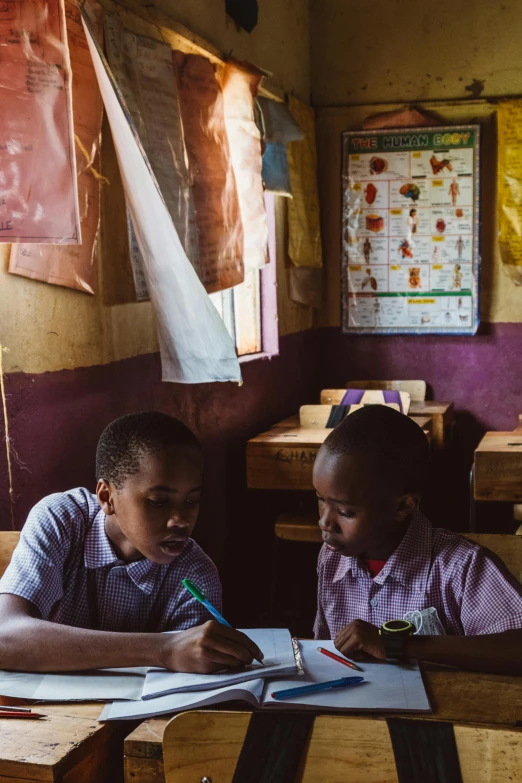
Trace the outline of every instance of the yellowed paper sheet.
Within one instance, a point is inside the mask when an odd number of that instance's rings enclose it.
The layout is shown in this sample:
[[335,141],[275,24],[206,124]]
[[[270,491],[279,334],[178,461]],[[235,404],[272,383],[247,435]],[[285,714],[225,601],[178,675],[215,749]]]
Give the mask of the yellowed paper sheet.
[[232,287],[242,282],[244,278],[243,254],[244,238],[236,184],[225,123],[223,93],[216,77],[216,66],[205,57],[174,51],[173,55],[185,142],[190,169],[193,173],[193,195],[198,233],[200,260],[200,278],[208,293]]
[[522,284],[522,100],[502,102],[497,109],[498,127],[498,203],[499,241],[501,258],[507,272],[517,285]]
[[295,266],[322,267],[319,202],[317,182],[317,162],[315,136],[315,120],[313,108],[290,96],[288,107],[293,118],[305,134],[304,140],[288,144],[288,158],[292,196],[288,203],[289,243],[289,257]]
[[224,102],[224,117],[231,158],[237,189],[244,240],[244,253],[243,258],[245,270],[260,268],[268,262],[268,230],[262,178],[261,136],[254,118],[254,99],[257,94],[262,74],[257,69],[245,68],[241,64],[230,61],[225,66],[222,85]]
[[62,0],[2,0],[0,7],[0,242],[10,243],[14,241],[76,244],[81,242],[76,184],[71,95],[71,74],[66,38],[64,5]]
[[[78,245],[13,244],[11,251],[9,272],[53,284],[67,287],[94,294],[96,289],[96,241],[100,217],[100,182],[95,173],[99,171],[101,128],[103,105],[87,43],[76,4],[66,0],[65,5],[66,22],[72,72],[73,94],[73,115],[76,140],[76,159],[82,243]],[[101,7],[90,4],[97,17],[101,19]],[[97,32],[101,34],[101,23]]]

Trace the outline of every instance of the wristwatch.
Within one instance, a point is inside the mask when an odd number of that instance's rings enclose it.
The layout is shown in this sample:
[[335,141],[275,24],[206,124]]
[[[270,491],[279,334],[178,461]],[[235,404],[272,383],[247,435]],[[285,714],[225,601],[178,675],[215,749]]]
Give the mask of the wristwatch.
[[409,637],[414,634],[415,630],[414,626],[410,622],[403,620],[391,620],[384,623],[379,630],[383,643],[385,649],[386,659],[392,661],[398,661],[407,659],[404,652],[405,644]]

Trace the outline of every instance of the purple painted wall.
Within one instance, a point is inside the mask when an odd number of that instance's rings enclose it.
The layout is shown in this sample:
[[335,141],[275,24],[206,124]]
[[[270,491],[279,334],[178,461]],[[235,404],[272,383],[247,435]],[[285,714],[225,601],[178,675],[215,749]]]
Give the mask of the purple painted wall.
[[457,413],[471,417],[477,433],[486,430],[512,430],[518,425],[518,414],[522,412],[522,323],[516,324],[483,324],[478,335],[472,337],[406,336],[354,336],[342,335],[339,329],[332,328],[321,331],[319,358],[320,362],[319,373],[324,387],[344,386],[348,379],[384,379],[393,378],[426,380],[429,385],[429,397],[433,399],[454,400]]
[[[454,401],[456,414],[453,450],[439,458],[429,508],[439,525],[465,531],[469,522],[469,474],[475,448],[486,430],[512,430],[518,425],[518,414],[522,412],[522,324],[485,323],[475,337],[403,336],[347,336],[335,328],[321,329],[318,347],[318,370],[322,388],[343,387],[349,379],[423,379],[428,382],[428,398]],[[512,509],[499,504],[477,504],[478,529],[491,532],[512,532]]]
[[[268,428],[270,424],[295,412],[300,405],[317,397],[318,387],[315,378],[315,335],[308,331],[280,338],[280,356],[245,363],[242,367],[244,384],[240,387],[230,383],[189,386],[161,382],[159,355],[146,355],[108,365],[34,375],[11,373],[6,378],[11,441],[17,456],[14,465],[15,517],[17,528],[21,527],[31,506],[44,495],[76,486],[94,487],[94,459],[96,442],[103,428],[113,419],[128,412],[147,409],[158,409],[179,417],[191,427],[203,441],[207,457],[206,491],[197,535],[211,555],[218,560],[223,556],[229,520],[238,505],[246,506],[245,495],[246,489],[244,453],[246,439]],[[5,453],[2,447],[0,454],[0,529],[10,529],[10,516]]]

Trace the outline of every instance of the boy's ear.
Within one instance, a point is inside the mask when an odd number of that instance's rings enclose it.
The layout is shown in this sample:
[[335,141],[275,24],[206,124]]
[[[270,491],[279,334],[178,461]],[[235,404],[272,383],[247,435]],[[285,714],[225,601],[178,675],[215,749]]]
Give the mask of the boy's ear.
[[112,490],[110,484],[103,479],[100,479],[97,484],[96,490],[96,494],[101,508],[107,516],[113,515],[115,513],[112,495]]
[[405,494],[398,497],[395,519],[401,522],[405,520],[410,515],[419,508],[420,500],[420,496],[415,494]]

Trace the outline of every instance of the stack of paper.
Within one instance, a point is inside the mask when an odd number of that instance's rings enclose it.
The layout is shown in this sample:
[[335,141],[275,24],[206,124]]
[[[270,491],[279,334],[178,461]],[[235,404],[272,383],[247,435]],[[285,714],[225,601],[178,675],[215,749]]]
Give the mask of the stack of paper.
[[93,701],[97,700],[110,701],[117,699],[133,700],[148,699],[167,694],[213,689],[234,685],[254,679],[288,675],[296,672],[297,666],[291,635],[287,629],[248,629],[244,631],[264,653],[264,666],[254,663],[239,670],[231,670],[221,673],[204,675],[177,673],[162,669],[148,668],[107,669],[81,672],[47,674],[0,671],[0,695],[46,701]]
[[362,663],[364,683],[352,688],[329,690],[281,702],[273,699],[271,695],[274,691],[300,686],[307,683],[322,682],[359,674],[319,653],[317,649],[319,644],[332,652],[336,649],[332,641],[299,641],[305,675],[291,679],[257,679],[242,683],[210,690],[187,693],[179,692],[135,702],[115,701],[104,708],[99,720],[145,719],[153,716],[209,706],[230,701],[244,701],[256,708],[269,709],[299,709],[329,711],[351,711],[430,712],[430,706],[418,666],[391,664],[383,662]]

